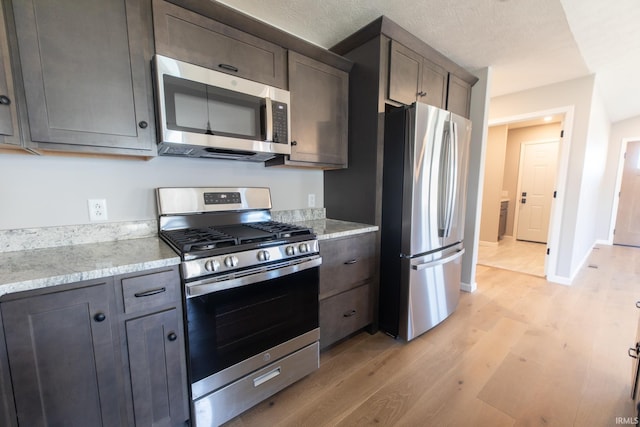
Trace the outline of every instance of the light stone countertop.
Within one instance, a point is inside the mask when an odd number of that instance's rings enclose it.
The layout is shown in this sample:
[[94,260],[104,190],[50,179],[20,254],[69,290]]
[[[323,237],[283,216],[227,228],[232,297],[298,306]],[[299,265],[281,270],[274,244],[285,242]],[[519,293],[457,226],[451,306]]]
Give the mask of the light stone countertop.
[[326,219],[309,220],[297,222],[294,224],[313,228],[319,240],[323,240],[349,236],[364,233],[377,231],[379,227],[372,225],[324,218]]
[[11,293],[48,287],[122,274],[175,265],[180,264],[180,258],[172,249],[157,237],[145,238],[65,246],[0,253],[0,296]]
[[[85,280],[95,279],[180,264],[180,257],[158,237],[149,237],[110,241],[76,244],[72,240],[66,245],[32,249],[24,242],[35,239],[40,234],[35,231],[28,230],[32,235],[30,240],[20,235],[23,250],[0,252],[0,297],[6,294],[72,283]],[[377,231],[377,226],[323,218],[293,222],[299,225],[313,228],[319,240],[330,239]],[[87,233],[71,233],[72,236],[78,235],[82,237]]]

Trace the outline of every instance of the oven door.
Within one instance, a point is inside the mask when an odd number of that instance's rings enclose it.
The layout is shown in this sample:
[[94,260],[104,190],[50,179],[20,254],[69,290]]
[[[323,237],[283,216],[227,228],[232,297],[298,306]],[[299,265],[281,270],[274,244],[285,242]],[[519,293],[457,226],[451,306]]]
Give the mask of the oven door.
[[190,377],[192,385],[192,398],[196,399],[233,381],[240,377],[261,367],[266,363],[275,360],[318,340],[319,336],[318,306],[319,266],[321,259],[317,258],[305,269],[296,269],[294,273],[281,275],[249,284],[190,297],[186,301],[186,314],[188,326],[188,346],[190,362]]

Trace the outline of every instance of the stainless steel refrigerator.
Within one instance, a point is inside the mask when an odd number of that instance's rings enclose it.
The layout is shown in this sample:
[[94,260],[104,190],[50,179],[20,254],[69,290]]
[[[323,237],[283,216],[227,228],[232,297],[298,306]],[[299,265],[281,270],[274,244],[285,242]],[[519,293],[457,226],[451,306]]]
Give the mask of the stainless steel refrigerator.
[[409,341],[442,322],[456,309],[459,299],[461,279],[461,259],[465,249],[463,240],[466,188],[471,121],[449,112],[426,104],[416,103],[410,106],[390,110],[385,113],[385,130],[382,196],[380,291],[379,308],[379,327],[392,336]]

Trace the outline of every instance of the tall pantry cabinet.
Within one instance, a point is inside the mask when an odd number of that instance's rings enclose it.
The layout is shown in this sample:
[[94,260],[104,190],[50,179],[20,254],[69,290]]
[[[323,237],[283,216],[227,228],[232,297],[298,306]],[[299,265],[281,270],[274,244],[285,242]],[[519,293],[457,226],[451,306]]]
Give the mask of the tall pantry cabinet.
[[[384,114],[387,109],[410,104],[417,101],[443,108],[468,118],[471,88],[478,79],[470,73],[429,46],[383,15],[330,49],[355,63],[350,75],[349,110],[349,169],[324,171],[324,198],[327,217],[381,226],[382,196],[382,173],[384,142]],[[377,322],[378,278],[373,283],[371,306],[374,314],[374,329]],[[374,247],[379,249],[379,240]]]

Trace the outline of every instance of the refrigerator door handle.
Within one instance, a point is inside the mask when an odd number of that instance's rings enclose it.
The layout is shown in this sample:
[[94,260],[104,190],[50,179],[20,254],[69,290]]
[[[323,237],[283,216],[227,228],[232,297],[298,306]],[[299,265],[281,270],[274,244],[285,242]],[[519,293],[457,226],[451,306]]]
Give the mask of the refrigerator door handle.
[[449,237],[451,230],[455,208],[456,192],[457,185],[458,167],[457,130],[453,121],[449,119],[448,124],[448,129],[445,129],[444,136],[444,143],[440,166],[441,170],[441,184],[443,187],[443,198],[439,200],[440,206],[441,223],[440,230],[440,237]]
[[414,270],[418,270],[418,271],[434,267],[445,264],[454,260],[460,257],[465,253],[465,249],[459,249],[453,254],[447,257],[430,262],[413,265],[410,267]]

